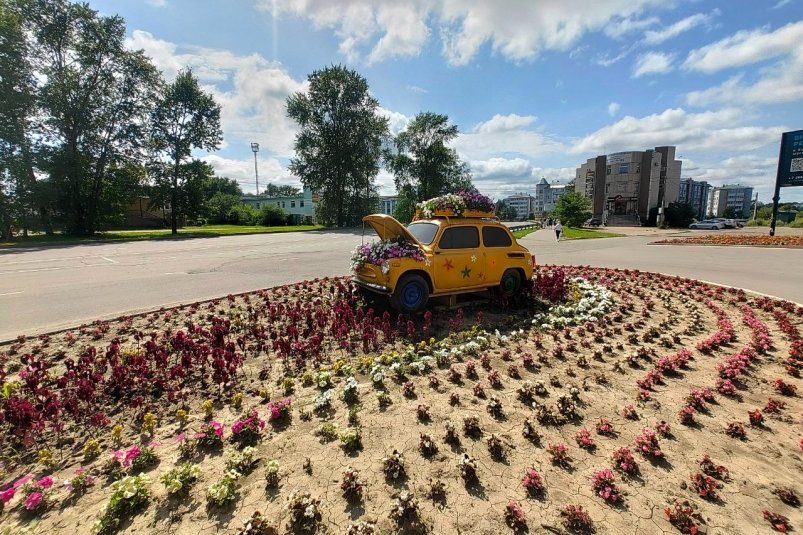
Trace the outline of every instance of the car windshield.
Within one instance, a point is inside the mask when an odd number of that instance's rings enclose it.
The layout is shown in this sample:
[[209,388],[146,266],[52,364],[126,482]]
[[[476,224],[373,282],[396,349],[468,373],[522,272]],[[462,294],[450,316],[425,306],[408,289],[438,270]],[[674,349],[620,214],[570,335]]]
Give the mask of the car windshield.
[[433,241],[438,229],[438,225],[434,223],[422,222],[417,222],[408,225],[407,229],[421,244],[428,245]]

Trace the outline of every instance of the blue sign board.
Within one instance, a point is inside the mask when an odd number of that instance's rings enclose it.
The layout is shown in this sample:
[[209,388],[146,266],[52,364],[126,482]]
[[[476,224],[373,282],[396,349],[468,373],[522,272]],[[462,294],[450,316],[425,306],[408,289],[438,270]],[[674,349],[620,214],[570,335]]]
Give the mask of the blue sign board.
[[803,130],[782,133],[782,137],[777,176],[778,183],[778,187],[799,186],[803,186]]

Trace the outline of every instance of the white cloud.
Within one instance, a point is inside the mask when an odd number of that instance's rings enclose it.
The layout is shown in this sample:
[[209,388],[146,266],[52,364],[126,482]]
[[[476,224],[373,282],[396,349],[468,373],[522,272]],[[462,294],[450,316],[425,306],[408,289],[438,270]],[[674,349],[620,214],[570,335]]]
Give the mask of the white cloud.
[[615,22],[605,25],[603,32],[609,37],[615,39],[622,39],[626,34],[652,26],[659,23],[659,19],[655,16],[641,19],[634,17],[627,17]]
[[388,118],[389,122],[389,129],[391,134],[395,135],[404,130],[412,119],[399,112],[392,111],[381,107],[379,107],[377,111],[381,115]]
[[167,5],[167,0],[145,0],[147,1],[145,2],[154,7],[160,8],[162,7],[166,7]]
[[502,115],[497,114],[489,120],[476,125],[470,132],[459,134],[453,143],[461,158],[467,161],[484,160],[505,155],[521,155],[529,157],[535,157],[550,153],[558,153],[565,150],[565,146],[551,137],[529,128],[537,119],[533,116],[521,116],[516,114]]
[[597,64],[606,67],[608,67],[620,61],[628,56],[632,50],[632,48],[629,48],[617,55],[612,57],[608,54],[598,55],[595,61]]
[[473,181],[478,190],[497,199],[504,198],[518,192],[534,193],[535,185],[544,176],[549,182],[559,181],[564,183],[574,178],[575,167],[561,168],[547,168],[535,167],[530,161],[520,158],[492,158],[487,160],[473,161],[469,162],[473,177]]
[[716,69],[715,63],[729,61],[731,66],[742,65],[780,56],[787,56],[773,64],[757,71],[754,75],[756,80],[750,81],[745,73],[736,74],[720,84],[703,90],[693,91],[687,94],[686,101],[693,106],[776,103],[803,100],[803,21],[769,33],[762,31],[747,33],[739,33],[699,50],[705,52],[692,51],[685,63],[692,68],[709,72]]
[[287,13],[308,19],[319,29],[331,29],[339,41],[339,50],[351,63],[364,57],[369,63],[395,57],[413,57],[421,53],[434,29],[439,31],[443,54],[451,65],[464,65],[471,61],[483,45],[489,44],[494,52],[512,61],[532,60],[545,50],[567,50],[589,31],[606,30],[612,25],[621,33],[645,27],[656,22],[652,19],[637,19],[646,6],[662,4],[662,0],[600,0],[590,3],[585,0],[507,0],[503,6],[484,0],[348,0],[255,0],[257,7],[271,14],[275,4],[279,14]]
[[414,85],[408,85],[407,88],[411,91],[417,93],[424,94],[428,93],[428,90]]
[[739,184],[755,188],[753,193],[758,193],[762,202],[770,202],[774,188],[774,182],[777,170],[777,158],[766,157],[759,155],[745,155],[721,159],[715,159],[705,158],[694,172],[690,174],[686,173],[685,161],[683,167],[684,175],[693,176],[695,180],[704,180],[716,186],[721,186],[725,184]]
[[[253,141],[259,142],[264,153],[272,154],[278,157],[286,157],[291,154],[297,126],[285,113],[285,103],[288,96],[296,92],[305,90],[306,83],[294,80],[278,63],[269,61],[257,54],[247,55],[237,55],[229,51],[192,46],[181,46],[156,38],[151,33],[135,30],[125,44],[131,49],[143,49],[170,81],[182,68],[191,67],[194,73],[222,106],[221,121],[227,147],[242,144],[244,152],[248,150],[248,142]],[[227,89],[220,88],[225,84]]]
[[528,127],[538,119],[534,116],[522,116],[515,114],[504,115],[496,114],[488,121],[478,124],[473,131],[485,134],[519,129]]
[[631,150],[638,150],[663,145],[676,145],[681,155],[683,150],[718,150],[722,151],[751,150],[771,144],[777,143],[781,133],[786,129],[782,126],[764,127],[744,125],[745,112],[737,107],[699,113],[689,113],[680,108],[668,109],[661,113],[639,118],[628,116],[611,125],[602,128],[583,138],[572,147],[571,152],[580,153],[594,152],[598,153]]
[[634,66],[632,77],[635,78],[650,74],[661,74],[669,72],[673,69],[672,64],[674,60],[674,55],[657,52],[648,52],[639,56]]
[[803,21],[797,21],[770,32],[767,27],[750,31],[741,31],[721,40],[690,52],[683,65],[685,69],[710,73],[729,68],[747,65],[780,56],[784,56],[793,51],[799,52],[803,38]]
[[611,102],[608,106],[608,112],[610,116],[614,116],[618,113],[620,109],[620,105],[616,102]]
[[711,14],[706,14],[700,13],[692,15],[674,23],[667,27],[661,30],[649,30],[645,32],[644,43],[651,45],[656,45],[662,43],[711,20],[712,17],[720,14],[720,10],[716,9]]
[[778,9],[787,5],[791,3],[793,1],[791,0],[780,0],[771,8],[774,9]]

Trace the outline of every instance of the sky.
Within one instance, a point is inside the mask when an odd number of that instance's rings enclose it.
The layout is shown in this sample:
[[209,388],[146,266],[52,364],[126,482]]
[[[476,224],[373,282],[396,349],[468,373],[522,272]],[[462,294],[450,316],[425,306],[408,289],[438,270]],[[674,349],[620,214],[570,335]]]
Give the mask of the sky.
[[[601,154],[675,144],[684,176],[713,183],[752,185],[763,203],[771,200],[782,132],[803,129],[803,0],[197,0],[90,0],[89,5],[104,15],[118,14],[126,18],[129,48],[144,50],[169,81],[181,69],[189,66],[222,106],[223,144],[218,152],[200,154],[220,175],[236,179],[247,193],[255,191],[254,162],[250,142],[259,142],[259,183],[301,184],[287,169],[298,126],[285,115],[286,97],[305,89],[310,72],[332,65],[345,65],[364,76],[396,134],[420,111],[446,114],[461,132],[452,145],[470,166],[477,189],[497,199],[518,192],[533,192],[538,179],[567,182],[586,159]],[[393,177],[383,169],[377,178],[382,195],[394,194]],[[803,187],[782,189],[781,202],[803,201]]]

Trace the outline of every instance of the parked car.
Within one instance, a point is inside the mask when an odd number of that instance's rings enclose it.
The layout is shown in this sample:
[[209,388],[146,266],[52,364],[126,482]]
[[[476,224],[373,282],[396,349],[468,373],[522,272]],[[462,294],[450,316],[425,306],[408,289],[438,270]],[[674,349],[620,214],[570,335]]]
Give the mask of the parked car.
[[602,221],[598,218],[591,218],[585,222],[585,226],[594,227],[598,227],[602,225]]
[[739,225],[737,223],[734,219],[719,218],[715,218],[711,220],[714,221],[722,223],[723,227],[729,229],[734,228],[738,228]]
[[403,247],[415,246],[421,254],[414,250],[415,256],[393,257],[377,265],[367,262],[355,267],[353,281],[365,291],[388,296],[392,307],[402,312],[413,313],[422,310],[431,296],[453,295],[488,289],[497,289],[504,295],[511,297],[518,294],[526,281],[532,278],[536,260],[528,249],[518,244],[508,228],[490,213],[478,217],[448,217],[438,216],[414,221],[406,227],[389,215],[373,214],[363,218],[376,232],[384,243],[401,243]]
[[688,227],[691,229],[701,229],[716,230],[720,230],[724,228],[724,224],[720,221],[712,220],[704,220],[699,222],[693,223]]

